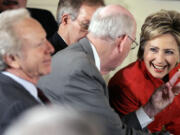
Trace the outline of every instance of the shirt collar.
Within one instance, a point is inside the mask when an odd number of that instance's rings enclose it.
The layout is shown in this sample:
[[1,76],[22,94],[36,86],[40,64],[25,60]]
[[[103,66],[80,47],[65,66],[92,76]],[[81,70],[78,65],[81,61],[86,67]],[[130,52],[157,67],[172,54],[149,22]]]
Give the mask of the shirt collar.
[[33,83],[32,85],[32,83],[21,78],[9,72],[5,72],[7,71],[3,72],[1,72],[5,75],[6,75],[14,80],[23,86],[36,100],[40,101],[38,97],[37,89]]
[[92,48],[95,61],[95,64],[99,71],[100,71],[100,59],[96,50],[96,49],[92,43],[90,41],[91,48]]

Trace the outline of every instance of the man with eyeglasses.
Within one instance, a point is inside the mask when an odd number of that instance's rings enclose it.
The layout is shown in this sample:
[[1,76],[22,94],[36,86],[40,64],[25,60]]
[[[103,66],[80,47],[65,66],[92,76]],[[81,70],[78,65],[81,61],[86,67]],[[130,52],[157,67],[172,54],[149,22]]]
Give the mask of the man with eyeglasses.
[[87,35],[89,23],[92,15],[96,10],[98,8],[105,5],[104,0],[59,0],[57,11],[57,21],[59,25],[59,29],[58,30],[49,40],[53,45],[55,47],[55,51],[54,53],[65,48],[69,45],[71,45],[76,42],[83,38]]
[[[141,131],[146,126],[153,121],[153,117],[171,103],[175,95],[172,91],[170,84],[173,86],[178,77],[180,77],[180,71],[166,84],[157,89],[147,104],[136,111],[124,117],[123,120],[127,125],[125,125],[116,113],[112,109],[109,104],[108,92],[105,81],[102,77],[102,75],[107,73],[119,66],[127,55],[131,47],[132,41],[129,37],[135,40],[136,27],[136,23],[131,13],[126,9],[119,5],[110,5],[105,7],[104,7],[97,10],[92,17],[89,27],[87,37],[82,39],[75,44],[55,54],[52,61],[52,72],[47,76],[40,78],[38,85],[46,94],[52,102],[59,103],[66,103],[71,105],[76,108],[80,108],[84,111],[96,115],[101,120],[106,131],[104,135],[149,135],[149,133],[145,133]],[[177,89],[176,93],[180,92],[180,89]]]

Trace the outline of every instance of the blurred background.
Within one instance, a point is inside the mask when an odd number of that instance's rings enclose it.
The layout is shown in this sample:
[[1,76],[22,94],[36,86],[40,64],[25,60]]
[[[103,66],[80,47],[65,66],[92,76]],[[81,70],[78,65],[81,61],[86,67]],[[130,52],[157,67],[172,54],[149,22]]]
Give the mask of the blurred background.
[[[129,9],[134,16],[137,22],[137,33],[136,37],[138,44],[139,42],[139,37],[140,29],[146,17],[152,13],[153,13],[162,9],[172,10],[176,10],[180,12],[180,0],[105,0],[106,4],[120,4]],[[59,0],[28,0],[28,7],[34,7],[47,9],[51,11],[56,18],[56,11],[57,5]],[[137,50],[138,52],[138,47],[135,49],[130,51],[129,55],[128,56],[125,60],[122,65],[118,67],[115,71],[113,71],[104,77],[107,82],[114,74],[116,72],[121,68],[136,60]]]

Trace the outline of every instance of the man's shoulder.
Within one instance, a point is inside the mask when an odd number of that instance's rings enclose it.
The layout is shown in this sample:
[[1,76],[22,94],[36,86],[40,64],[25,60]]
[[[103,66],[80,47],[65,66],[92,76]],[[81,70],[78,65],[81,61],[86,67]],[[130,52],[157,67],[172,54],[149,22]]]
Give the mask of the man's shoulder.
[[[81,77],[87,75],[92,77],[96,76],[100,74],[97,68],[96,68],[94,60],[92,55],[86,50],[90,50],[92,48],[85,49],[83,45],[84,45],[78,43],[73,45],[67,47],[67,48],[60,51],[53,55],[52,62],[52,69],[50,74],[46,76],[41,78],[42,81],[42,78],[48,82],[52,80],[62,79],[66,78],[67,80],[73,76],[81,75]],[[88,46],[89,48],[88,44],[85,46]]]
[[11,84],[16,83],[15,81],[6,75],[5,75],[2,73],[0,73],[0,79],[1,77],[0,82],[0,87],[4,86],[8,85],[6,86],[11,86]]
[[36,13],[43,14],[47,14],[52,15],[52,13],[48,10],[47,9],[35,8],[27,7],[28,11],[30,11],[30,13]]
[[94,64],[94,60],[93,59],[88,53],[83,50],[79,44],[75,44],[75,45],[70,46],[58,52],[54,55],[52,59],[54,64],[56,65],[58,61],[63,65],[61,66],[68,64],[66,65],[71,64],[68,66],[72,65],[72,68],[75,68],[75,64],[76,65],[79,67],[83,65],[84,66],[85,66],[89,65]]
[[[87,73],[91,73],[88,71],[90,71],[94,70],[93,66],[87,58],[86,55],[82,54],[77,54],[75,55],[66,55],[67,57],[66,57],[64,56],[63,58],[59,56],[60,59],[57,58],[53,60],[52,65],[52,70],[50,74],[50,76],[58,76],[56,77],[61,78],[63,77],[68,78],[73,76],[78,73],[78,74]],[[72,57],[70,58],[66,58],[69,57]]]
[[0,82],[0,95],[1,99],[5,99],[11,101],[26,101],[24,100],[28,101],[30,98],[30,101],[34,101],[35,99],[29,94],[31,93],[28,93],[24,87],[14,80],[7,76],[2,74],[1,72],[0,74],[1,79]]

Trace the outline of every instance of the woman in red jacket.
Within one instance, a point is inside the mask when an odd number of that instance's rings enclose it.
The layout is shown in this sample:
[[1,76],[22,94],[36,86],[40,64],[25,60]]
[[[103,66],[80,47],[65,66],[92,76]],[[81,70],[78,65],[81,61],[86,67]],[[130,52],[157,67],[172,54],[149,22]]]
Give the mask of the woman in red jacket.
[[[180,13],[173,11],[162,10],[147,17],[141,29],[140,42],[140,47],[138,53],[138,60],[135,62],[117,72],[114,77],[110,80],[109,85],[109,89],[110,101],[111,105],[120,116],[124,115],[137,109],[141,106],[145,105],[151,96],[155,89],[164,83],[168,81],[171,77],[180,67],[179,61],[180,59]],[[167,130],[176,135],[180,135],[180,95],[175,97],[175,98],[172,104],[168,106],[165,110],[161,112],[156,116],[154,120],[148,127],[151,132],[159,131],[163,130]]]

